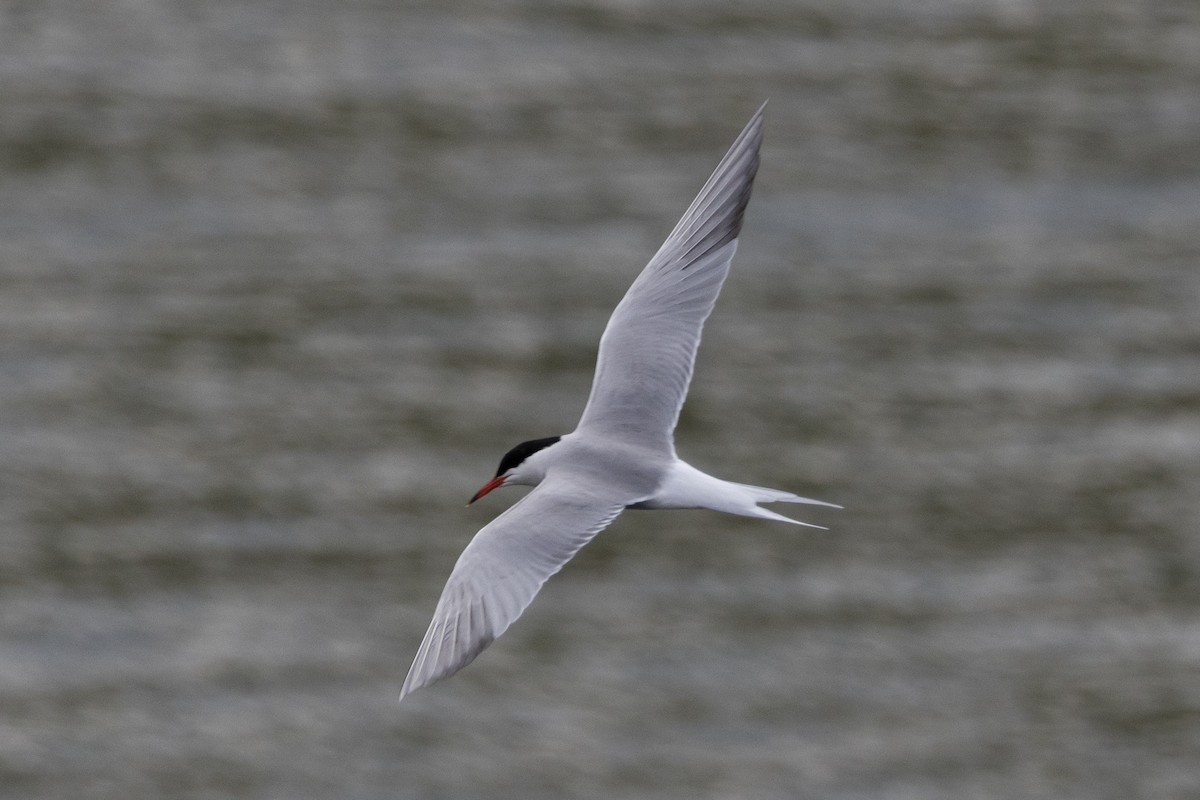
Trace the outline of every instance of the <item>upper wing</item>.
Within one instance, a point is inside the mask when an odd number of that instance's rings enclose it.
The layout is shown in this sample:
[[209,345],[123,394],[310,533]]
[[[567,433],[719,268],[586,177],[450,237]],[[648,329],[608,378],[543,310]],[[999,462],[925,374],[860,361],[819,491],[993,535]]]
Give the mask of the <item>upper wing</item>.
[[436,607],[432,621],[401,690],[400,697],[449,676],[466,666],[522,614],[545,582],[625,508],[626,502],[598,496],[561,477],[548,477],[535,490],[479,531],[462,553],[451,574]]
[[613,313],[602,336],[591,393],[577,429],[673,451],[673,433],[690,381],[703,323],[711,311],[728,272],[759,162],[764,106],[756,112],[669,236],[634,282]]

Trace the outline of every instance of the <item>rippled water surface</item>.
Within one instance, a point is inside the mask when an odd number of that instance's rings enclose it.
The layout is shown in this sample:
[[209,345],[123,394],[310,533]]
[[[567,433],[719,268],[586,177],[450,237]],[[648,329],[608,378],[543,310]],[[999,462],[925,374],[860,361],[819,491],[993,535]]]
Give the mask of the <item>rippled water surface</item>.
[[[698,3],[190,3],[163,0],[137,4],[13,3],[0,10],[0,790],[3,798],[1113,798],[1193,798],[1200,787],[1200,8],[1194,2]],[[698,512],[627,513],[551,582],[525,617],[463,674],[396,705],[396,696],[447,573],[468,539],[522,490],[462,506],[514,442],[571,430],[587,392],[596,342],[609,312],[754,109],[770,97],[762,168],[733,273],[708,327],[677,439],[683,457],[715,474],[841,502],[846,510],[806,509],[829,533]]]

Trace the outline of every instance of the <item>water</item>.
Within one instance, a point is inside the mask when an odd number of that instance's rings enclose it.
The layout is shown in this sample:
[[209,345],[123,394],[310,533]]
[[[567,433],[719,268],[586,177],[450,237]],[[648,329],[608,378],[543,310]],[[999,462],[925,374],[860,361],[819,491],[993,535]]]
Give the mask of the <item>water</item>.
[[[446,4],[10,4],[0,15],[0,553],[0,796],[17,798],[326,797],[1185,798],[1200,787],[1200,312],[1200,15],[1192,2],[877,4]],[[394,699],[456,553],[519,489],[462,507],[515,441],[570,430],[586,396],[596,341],[609,311],[759,102],[770,97],[763,166],[733,274],[708,328],[677,440],[685,458],[717,474],[844,503],[846,511],[807,510],[829,534],[698,512],[627,513],[552,581],[525,617],[468,671],[397,706]]]

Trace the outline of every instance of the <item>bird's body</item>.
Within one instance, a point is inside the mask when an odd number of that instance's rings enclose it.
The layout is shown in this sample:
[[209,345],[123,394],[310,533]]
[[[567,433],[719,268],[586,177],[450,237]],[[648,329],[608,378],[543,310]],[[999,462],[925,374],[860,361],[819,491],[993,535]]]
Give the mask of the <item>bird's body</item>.
[[455,564],[400,696],[449,676],[468,664],[523,612],[545,581],[625,509],[706,508],[729,513],[806,525],[757,505],[766,501],[834,505],[777,490],[730,482],[710,476],[676,457],[673,434],[690,380],[701,331],[729,270],[758,163],[763,113],[761,107],[734,143],[686,213],[616,307],[601,339],[596,371],[588,402],[574,433],[523,442],[504,456],[495,475],[470,502],[505,484],[538,487],[478,532]]

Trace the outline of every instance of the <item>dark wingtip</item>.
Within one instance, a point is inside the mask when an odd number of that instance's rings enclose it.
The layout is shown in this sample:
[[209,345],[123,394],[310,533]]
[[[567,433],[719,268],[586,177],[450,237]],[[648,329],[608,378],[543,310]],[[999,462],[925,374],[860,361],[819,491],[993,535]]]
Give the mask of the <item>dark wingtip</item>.
[[743,179],[736,193],[726,200],[723,206],[730,209],[722,222],[709,229],[705,234],[692,242],[690,248],[679,257],[684,270],[691,264],[739,237],[744,223],[745,216],[760,162],[759,150],[763,139],[763,118],[766,105],[765,100],[739,134],[688,211],[680,221],[681,226],[713,186],[735,169],[735,164],[742,164]]

